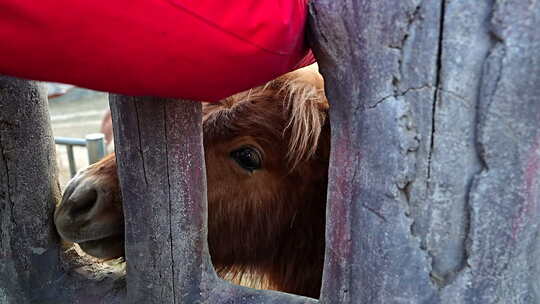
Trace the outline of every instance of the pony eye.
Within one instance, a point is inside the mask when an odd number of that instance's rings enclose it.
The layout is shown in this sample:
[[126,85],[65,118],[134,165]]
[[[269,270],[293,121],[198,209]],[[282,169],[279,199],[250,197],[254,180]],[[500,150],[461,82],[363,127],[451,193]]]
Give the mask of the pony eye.
[[239,166],[248,171],[253,172],[253,171],[261,168],[262,159],[258,150],[250,146],[246,146],[233,151],[230,153],[230,157],[237,162]]

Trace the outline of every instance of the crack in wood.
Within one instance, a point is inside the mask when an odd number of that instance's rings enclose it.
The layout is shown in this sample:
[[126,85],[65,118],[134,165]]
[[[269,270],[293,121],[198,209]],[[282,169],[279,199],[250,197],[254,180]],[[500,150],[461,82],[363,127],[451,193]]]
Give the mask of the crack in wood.
[[142,162],[142,168],[145,185],[148,186],[147,174],[145,160],[144,152],[142,149],[143,146],[141,134],[140,116],[139,113],[138,104],[136,101],[132,100],[131,101],[133,104],[135,111],[136,124],[137,128],[138,142],[138,147]]
[[428,88],[432,88],[432,86],[430,85],[422,85],[424,86],[409,88],[401,92],[392,94],[381,98],[371,105],[367,107],[369,108],[367,109],[373,109],[380,105],[382,103],[389,99],[394,98],[396,99],[404,96],[410,92],[415,91],[420,91]]
[[[435,81],[435,88],[439,88],[441,80],[442,64],[443,51],[444,29],[444,25],[446,9],[447,4],[446,0],[442,0],[441,5],[440,22],[439,29],[438,46],[436,66],[437,71]],[[430,148],[428,154],[427,176],[426,181],[426,189],[429,190],[430,186],[431,168],[432,154],[434,147],[434,139],[436,131],[436,111],[437,105],[439,101],[440,93],[437,89],[434,92],[432,108],[432,122],[431,127]]]
[[[172,286],[173,304],[177,303],[176,302],[176,290],[175,283],[176,279],[175,272],[175,268],[176,266],[174,256],[173,230],[172,212],[173,213],[171,197],[171,185],[169,167],[170,166],[169,159],[169,147],[168,128],[167,109],[167,105],[161,105],[163,112],[164,129],[165,145],[164,143],[166,161],[165,159],[166,168],[167,188],[168,203],[169,211],[168,213],[169,217],[169,238],[171,254],[171,261],[172,283],[171,281]],[[165,103],[168,104],[169,102]]]
[[[11,196],[12,190],[12,182],[10,176],[11,176],[9,166],[9,158],[6,154],[4,144],[6,140],[2,135],[3,131],[0,135],[0,164],[4,169],[6,181],[5,186],[5,194],[2,195],[6,200],[8,206],[4,207],[9,208],[10,214],[10,220],[15,227],[17,224],[16,218],[14,213],[15,207],[14,201]],[[5,125],[13,127],[17,124],[6,121]]]
[[[432,156],[435,144],[437,106],[440,96],[440,90],[436,89],[440,87],[443,64],[443,56],[445,23],[445,19],[447,0],[442,0],[441,5],[438,42],[438,46],[436,60],[435,88],[434,92],[432,105],[431,128],[430,144],[429,147],[427,164],[426,193],[429,193],[431,186],[431,176]],[[442,280],[437,279],[438,277],[434,271],[435,256],[433,252],[430,248],[426,248],[426,251],[429,256],[431,261],[430,274],[430,280],[440,289],[444,283]]]

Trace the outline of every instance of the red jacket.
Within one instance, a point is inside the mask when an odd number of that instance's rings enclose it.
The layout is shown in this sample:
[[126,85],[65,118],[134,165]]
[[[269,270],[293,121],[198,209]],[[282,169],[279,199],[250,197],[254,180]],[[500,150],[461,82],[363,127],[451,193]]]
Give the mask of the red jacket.
[[87,0],[0,0],[0,73],[26,78],[70,83],[94,89],[132,95],[148,95],[186,98],[200,100],[216,100],[263,83],[295,68],[312,62],[304,38],[304,28],[306,20],[306,0]]

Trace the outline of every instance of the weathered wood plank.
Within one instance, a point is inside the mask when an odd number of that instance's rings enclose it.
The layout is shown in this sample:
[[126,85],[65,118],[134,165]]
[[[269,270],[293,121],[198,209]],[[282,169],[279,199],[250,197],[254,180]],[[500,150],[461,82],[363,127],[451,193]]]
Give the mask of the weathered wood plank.
[[540,56],[539,51],[540,4],[535,1],[518,0],[512,1],[340,1],[314,0],[311,9],[311,21],[315,51],[326,80],[327,93],[331,102],[332,141],[327,236],[327,258],[325,268],[322,301],[330,303],[540,303],[539,228],[540,175],[538,133],[540,128],[539,83]]
[[[434,101],[433,117],[426,121],[432,123],[431,138],[427,163],[428,175],[418,179],[419,183],[414,185],[416,190],[412,195],[414,208],[413,215],[416,219],[417,226],[415,230],[420,236],[423,246],[427,248],[432,260],[432,277],[439,287],[443,287],[454,279],[458,273],[466,267],[466,237],[468,233],[468,193],[473,177],[482,169],[475,140],[477,115],[476,105],[478,101],[484,62],[492,42],[488,30],[492,1],[486,1],[450,1],[443,3],[444,15],[441,21],[440,58],[438,68],[438,85]],[[421,167],[427,162],[421,161]],[[425,189],[416,186],[425,185]]]
[[52,134],[50,127],[46,96],[37,83],[19,79],[1,76],[0,81],[0,261],[0,272],[2,276],[0,287],[0,302],[31,302],[41,297],[46,298],[50,294],[49,289],[59,272],[48,270],[59,267],[57,260],[58,254],[57,241],[51,219],[55,204],[59,200],[60,190],[56,180],[57,175],[55,153]]
[[200,103],[150,98],[134,98],[118,96],[111,96],[111,105],[115,134],[115,146],[125,214],[128,301],[135,303],[153,303],[174,302],[180,299],[194,303],[201,301],[202,276],[209,264],[206,241],[206,184],[202,149],[201,110]]
[[413,232],[414,218],[410,217],[411,210],[410,199],[411,183],[415,180],[417,153],[422,140],[428,139],[431,128],[430,123],[418,126],[418,120],[430,119],[436,82],[440,13],[440,3],[436,1],[313,1],[311,25],[314,29],[315,49],[326,82],[327,94],[331,103],[332,147],[327,224],[327,246],[322,301],[326,303],[391,303],[400,302],[413,303],[436,302],[437,289],[430,278],[431,265],[428,255]]
[[490,32],[492,43],[483,70],[479,95],[476,141],[482,166],[480,171],[475,176],[469,192],[470,231],[468,236],[467,265],[459,278],[461,292],[455,294],[455,288],[448,290],[448,297],[458,294],[467,303],[540,303],[540,91],[540,3],[533,1],[516,1],[496,1],[493,6],[490,21]]

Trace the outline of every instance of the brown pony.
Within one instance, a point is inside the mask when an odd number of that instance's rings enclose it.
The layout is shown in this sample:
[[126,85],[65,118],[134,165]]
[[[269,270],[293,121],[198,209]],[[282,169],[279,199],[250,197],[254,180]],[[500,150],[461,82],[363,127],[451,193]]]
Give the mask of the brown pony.
[[[323,90],[323,81],[315,65],[285,75],[262,86],[240,93],[216,103],[208,103],[203,106],[203,129],[204,147],[207,169],[208,199],[208,240],[212,262],[219,275],[235,282],[318,298],[320,289],[324,254],[325,211],[329,149],[329,124],[326,118],[328,106]],[[78,173],[70,182],[55,213],[55,222],[58,232],[64,240],[78,243],[85,252],[101,258],[111,258],[123,255],[123,219],[122,206],[114,154]]]

